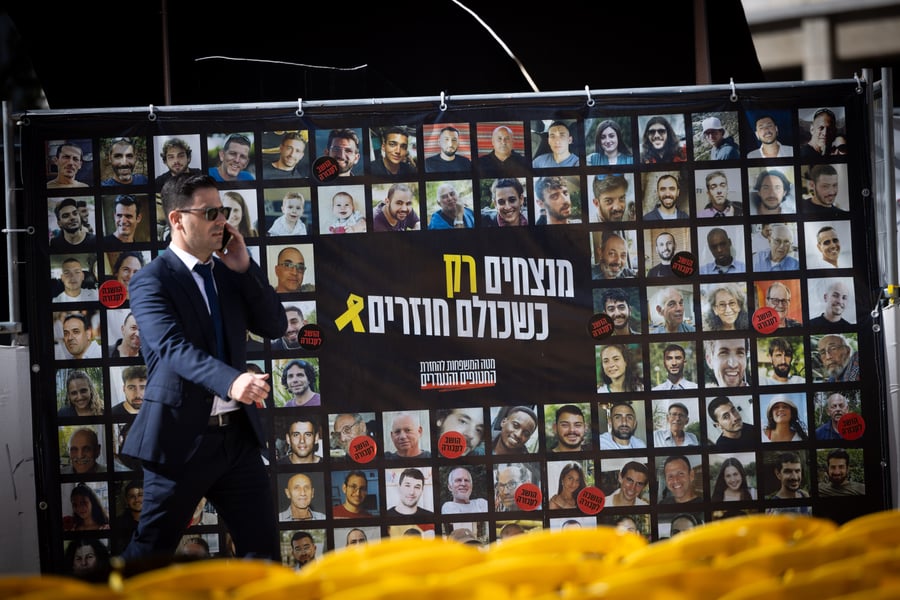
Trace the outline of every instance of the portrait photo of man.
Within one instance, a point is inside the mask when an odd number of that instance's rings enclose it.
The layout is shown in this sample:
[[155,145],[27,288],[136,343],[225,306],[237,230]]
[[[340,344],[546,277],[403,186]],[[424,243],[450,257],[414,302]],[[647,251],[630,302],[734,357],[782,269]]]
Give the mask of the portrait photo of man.
[[93,179],[93,162],[85,157],[93,157],[91,139],[75,139],[71,140],[52,140],[47,142],[47,172],[56,175],[46,182],[47,189],[70,188],[85,188],[90,186]]
[[805,372],[805,355],[803,337],[770,337],[757,339],[757,362],[759,373],[759,381],[761,386],[776,385],[799,384],[806,383]]
[[736,168],[725,168],[723,169],[699,170],[695,171],[695,192],[697,216],[701,218],[718,218],[742,216],[745,212],[743,201],[743,188],[740,170]]
[[634,176],[631,172],[622,174],[598,174],[590,178],[591,186],[591,207],[589,219],[591,223],[611,223],[627,221],[632,221],[636,220],[634,181]]
[[385,473],[386,501],[387,509],[385,514],[389,517],[402,517],[433,518],[434,512],[432,471],[431,467],[386,468]]
[[696,381],[696,362],[695,341],[674,341],[670,342],[652,343],[649,346],[653,382],[652,391],[658,391],[692,389],[697,389],[698,385]]
[[593,309],[595,314],[604,313],[612,320],[613,328],[612,335],[617,336],[640,335],[642,327],[640,292],[639,288],[597,288],[592,290],[593,302]]
[[154,148],[154,158],[155,188],[160,191],[165,183],[172,178],[182,173],[199,173],[201,165],[201,153],[194,155],[192,150],[201,148],[200,136],[196,134],[185,134],[177,136],[154,136],[153,140]]
[[706,367],[705,382],[706,387],[728,388],[733,387],[745,387],[749,385],[748,379],[749,355],[749,340],[745,338],[737,338],[733,339],[708,339],[703,341]]
[[335,160],[338,166],[338,177],[362,176],[366,162],[362,141],[363,137],[362,128],[338,128],[336,129],[316,129],[315,134],[316,149],[321,157],[327,156]]
[[836,334],[829,333],[824,335],[812,335],[810,341],[812,347],[813,369],[813,381],[830,383],[837,382],[860,381],[860,360],[856,333]]
[[547,447],[550,452],[578,452],[591,449],[591,432],[590,428],[591,418],[589,403],[582,404],[544,405],[545,438]]
[[51,252],[74,252],[92,250],[96,247],[96,237],[87,227],[82,217],[79,205],[83,202],[87,210],[93,210],[94,199],[90,196],[80,197],[52,198],[48,200],[48,207],[52,215],[48,219],[49,228],[51,232],[50,245]]
[[482,176],[489,177],[514,177],[531,173],[531,163],[525,155],[525,125],[521,122],[479,122],[476,127],[477,134],[478,158],[476,162],[477,169]]
[[769,248],[755,252],[753,256],[753,272],[770,272],[795,271],[800,269],[800,263],[797,257],[797,245],[796,222],[773,224],[768,240]]
[[849,218],[849,201],[847,164],[814,164],[801,167],[801,176],[804,184],[802,210],[812,218],[822,219],[833,218]]
[[817,450],[817,458],[820,469],[824,464],[827,481],[820,481],[818,485],[819,497],[858,496],[866,495],[866,487],[864,481],[864,450],[860,448],[833,448]]
[[657,221],[681,219],[689,219],[687,196],[688,189],[683,185],[684,177],[683,172],[673,171],[649,172],[642,174],[642,184],[644,191],[642,221]]
[[793,120],[788,110],[776,109],[769,110],[768,108],[759,110],[748,110],[746,114],[747,121],[755,136],[751,144],[753,148],[747,154],[747,158],[754,159],[767,159],[793,157],[793,146],[784,143],[791,140],[793,132],[792,124]]
[[150,240],[149,224],[150,220],[144,220],[144,215],[148,209],[148,199],[146,194],[122,194],[114,196],[102,196],[103,218],[103,229],[108,233],[101,239],[106,248],[115,248],[135,242],[146,242]]
[[694,314],[693,289],[691,285],[672,285],[668,286],[647,286],[649,321],[649,333],[654,334],[668,334],[692,332],[696,331],[696,318]]
[[251,132],[227,133],[212,134],[207,137],[209,175],[218,182],[255,181],[255,161],[254,134]]
[[692,253],[691,229],[687,227],[670,227],[662,229],[644,229],[644,265],[648,278],[665,277],[676,277],[672,269],[671,263],[676,253],[684,251]]
[[743,226],[737,225],[722,225],[724,226],[704,227],[698,227],[699,257],[700,267],[698,272],[702,275],[720,275],[736,273],[744,273],[746,269],[746,262],[744,245]]
[[279,521],[322,520],[326,518],[324,511],[327,504],[326,498],[316,498],[316,490],[320,490],[320,496],[324,496],[324,475],[320,472],[309,472],[305,473],[282,473],[278,475],[279,488],[284,492],[279,504]]
[[278,294],[289,294],[315,291],[315,261],[313,244],[296,244],[292,245],[276,246],[271,245],[266,248],[267,253],[268,275],[269,281]]
[[302,415],[290,416],[276,415],[274,423],[277,436],[283,435],[283,439],[276,442],[276,449],[278,453],[277,463],[282,465],[301,464],[314,464],[322,462],[324,454],[321,439],[321,427],[315,415]]
[[370,429],[375,424],[375,412],[344,412],[329,415],[329,424],[330,438],[329,442],[330,458],[335,461],[352,461],[350,444],[360,436],[369,436],[374,438]]
[[[698,401],[695,397],[675,400],[656,400],[652,401],[653,421],[653,446],[657,448],[664,447],[699,446],[699,421],[696,417],[698,410]],[[691,416],[695,415],[693,422]]]
[[759,434],[753,425],[753,407],[754,401],[752,396],[741,396],[735,395],[729,396],[719,395],[707,400],[707,411],[708,415],[706,436],[709,441],[719,451],[749,450],[755,447],[759,438]]
[[574,145],[575,121],[556,120],[550,121],[531,121],[533,156],[532,166],[537,169],[569,167],[576,167],[580,165],[580,160]]
[[425,125],[423,130],[425,158],[425,170],[429,173],[469,172],[472,166],[471,155],[471,140],[468,123],[440,123]]
[[574,176],[561,176],[549,175],[535,179],[535,212],[537,216],[536,225],[560,225],[581,223],[581,192],[579,178]]
[[397,232],[419,230],[423,229],[419,214],[419,188],[416,182],[409,183],[379,184],[372,184],[373,212],[373,229],[377,232]]
[[263,166],[262,177],[266,179],[283,179],[308,177],[310,170],[310,159],[308,149],[308,130],[290,130],[282,132],[267,131],[263,132],[262,143]]
[[778,280],[758,281],[754,282],[754,288],[756,299],[756,306],[764,306],[774,310],[778,320],[777,328],[790,328],[802,326],[803,311],[800,279],[780,279]]
[[441,506],[441,514],[446,515],[451,514],[488,513],[489,504],[487,499],[489,495],[487,466],[483,465],[466,465],[468,466],[440,467],[440,474],[442,485],[440,494]]
[[397,178],[407,178],[416,177],[418,164],[416,130],[414,126],[402,125],[394,125],[386,127],[378,127],[370,130],[371,164],[370,163],[371,174],[382,177]]
[[787,167],[772,166],[768,167],[748,167],[748,185],[750,186],[749,205],[751,215],[774,215],[793,214],[797,212],[794,190],[793,168]]
[[147,176],[147,153],[146,140],[142,137],[118,137],[101,139],[101,186],[140,186],[149,183]]
[[601,450],[643,449],[647,447],[646,441],[646,422],[644,414],[644,401],[628,401],[620,400],[607,404],[602,402],[598,407],[598,416],[601,433],[599,437]]
[[436,409],[435,414],[435,427],[439,441],[445,434],[456,433],[462,435],[465,441],[465,447],[462,451],[462,456],[483,456],[485,452],[485,437],[484,410],[480,407],[462,407],[450,409]]
[[806,265],[808,269],[841,269],[852,268],[853,262],[852,239],[849,220],[836,220],[824,222],[804,222],[804,230],[806,241]]
[[427,410],[412,410],[410,411],[387,411],[383,414],[385,459],[431,458],[430,425]]
[[637,274],[637,261],[638,251],[636,230],[618,230],[616,231],[594,231],[590,233],[591,252],[592,260],[591,271],[592,279],[597,280],[634,278]]
[[716,113],[699,113],[692,115],[694,142],[694,161],[713,160],[736,160],[741,158],[740,146],[739,123],[737,112],[718,112]]
[[860,390],[849,389],[838,391],[818,391],[813,397],[813,401],[816,418],[815,439],[820,440],[843,440],[844,437],[841,432],[841,419],[846,415],[852,413],[860,413]]
[[829,277],[827,278],[811,278],[807,280],[809,303],[809,326],[819,329],[848,328],[857,323],[853,277]]

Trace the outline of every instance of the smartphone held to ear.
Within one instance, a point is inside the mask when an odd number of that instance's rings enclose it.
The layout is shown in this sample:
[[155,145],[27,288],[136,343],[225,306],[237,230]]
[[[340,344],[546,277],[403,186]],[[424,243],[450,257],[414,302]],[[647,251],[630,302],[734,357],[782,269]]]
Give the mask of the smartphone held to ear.
[[220,250],[224,251],[229,242],[232,237],[231,232],[227,228],[223,230],[222,243]]

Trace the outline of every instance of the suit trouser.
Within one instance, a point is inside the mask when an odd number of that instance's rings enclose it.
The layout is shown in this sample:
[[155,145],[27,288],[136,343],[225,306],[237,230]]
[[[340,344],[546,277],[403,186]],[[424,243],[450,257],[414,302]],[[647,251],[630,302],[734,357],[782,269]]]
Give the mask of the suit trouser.
[[144,461],[144,494],[140,520],[131,541],[123,553],[125,560],[169,557],[173,555],[199,501],[204,495],[212,504],[234,540],[236,555],[280,561],[280,549],[270,480],[252,429],[243,410],[238,410],[239,417],[226,427],[209,426],[196,452],[185,464],[172,465]]

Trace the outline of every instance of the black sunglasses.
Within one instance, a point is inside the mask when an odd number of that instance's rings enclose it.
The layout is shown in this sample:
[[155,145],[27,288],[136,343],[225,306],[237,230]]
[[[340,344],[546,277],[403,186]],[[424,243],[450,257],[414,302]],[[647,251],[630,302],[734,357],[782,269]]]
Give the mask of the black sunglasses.
[[177,209],[177,212],[185,213],[188,212],[203,212],[207,221],[215,221],[221,213],[227,220],[229,217],[232,209],[230,207],[220,206],[222,207],[195,208],[183,209]]

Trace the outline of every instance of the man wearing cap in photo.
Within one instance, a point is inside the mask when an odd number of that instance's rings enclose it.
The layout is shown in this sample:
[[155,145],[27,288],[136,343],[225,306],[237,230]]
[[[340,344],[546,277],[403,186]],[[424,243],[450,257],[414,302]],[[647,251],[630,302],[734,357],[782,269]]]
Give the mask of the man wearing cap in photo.
[[710,116],[702,121],[702,129],[703,135],[707,142],[711,145],[710,160],[728,160],[740,158],[740,151],[738,145],[732,136],[726,135],[726,132],[719,118],[714,116]]
[[699,446],[699,442],[697,438],[693,433],[686,431],[685,428],[689,421],[689,411],[686,405],[680,402],[671,402],[668,407],[666,419],[667,426],[661,429],[653,431],[654,447],[695,446]]

